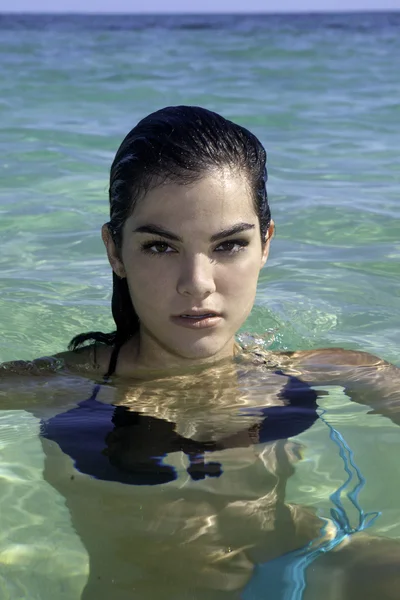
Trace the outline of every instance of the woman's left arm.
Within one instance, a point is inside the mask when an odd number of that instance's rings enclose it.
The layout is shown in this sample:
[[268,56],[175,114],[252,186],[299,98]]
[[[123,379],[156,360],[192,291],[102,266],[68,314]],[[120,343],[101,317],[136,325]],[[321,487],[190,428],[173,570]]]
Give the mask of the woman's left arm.
[[400,369],[394,365],[367,352],[346,350],[336,348],[294,352],[291,356],[291,364],[298,372],[299,377],[312,385],[339,385],[343,387],[346,393],[353,401],[370,406],[375,414],[380,414],[389,418],[395,423],[400,425]]

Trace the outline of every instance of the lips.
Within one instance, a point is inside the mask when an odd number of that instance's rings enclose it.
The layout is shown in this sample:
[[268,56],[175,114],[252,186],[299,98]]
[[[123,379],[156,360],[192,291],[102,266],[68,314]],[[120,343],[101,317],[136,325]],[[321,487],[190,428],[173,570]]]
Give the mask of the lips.
[[193,309],[171,317],[171,321],[176,325],[193,330],[199,330],[211,328],[218,326],[222,320],[222,315],[212,310],[202,309]]
[[191,310],[176,316],[183,318],[195,319],[204,318],[210,318],[220,316],[220,314],[213,311],[205,310],[201,310],[197,311]]
[[194,319],[211,318],[216,316],[216,314],[210,313],[205,313],[207,314],[192,315],[188,315],[186,314],[180,315],[181,318]]

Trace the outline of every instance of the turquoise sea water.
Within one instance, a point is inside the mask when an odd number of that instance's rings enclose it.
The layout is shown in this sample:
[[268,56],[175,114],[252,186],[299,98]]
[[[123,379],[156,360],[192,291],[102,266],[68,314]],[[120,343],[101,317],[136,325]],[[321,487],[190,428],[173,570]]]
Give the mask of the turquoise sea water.
[[[398,152],[400,145],[400,13],[378,14],[279,16],[50,17],[0,16],[0,245],[0,361],[16,358],[26,359],[63,350],[71,337],[82,331],[112,328],[109,311],[111,278],[98,231],[107,218],[107,174],[113,155],[124,135],[143,116],[164,105],[193,104],[213,109],[253,130],[265,144],[269,159],[269,197],[277,231],[267,266],[261,276],[256,307],[244,330],[264,334],[272,349],[342,346],[367,350],[400,365],[400,230],[399,207],[400,171]],[[0,559],[9,569],[1,580],[2,598],[20,599],[23,587],[31,598],[54,598],[54,589],[44,592],[50,543],[63,544],[64,554],[52,553],[51,572],[58,588],[65,563],[78,578],[85,578],[84,549],[73,532],[63,499],[42,480],[43,454],[37,442],[38,423],[33,417],[10,412],[2,414],[3,480],[6,491],[3,502],[7,535],[1,527]],[[367,508],[383,510],[380,531],[398,538],[398,471],[395,458],[400,446],[396,428],[381,417],[366,418],[367,409],[350,404],[340,390],[333,394],[332,414],[350,439],[371,482],[364,495]],[[301,503],[322,496],[333,465],[323,454],[324,440],[321,425],[303,436],[315,449],[293,477],[288,494]],[[45,501],[59,532],[54,542],[54,528],[36,510]],[[32,550],[35,558],[13,579],[16,557],[27,557]],[[29,538],[46,539],[41,564],[37,546],[29,550]],[[377,443],[372,457],[362,424]],[[28,523],[19,539],[21,518]],[[15,498],[28,498],[22,510]],[[20,443],[22,427],[31,432]],[[374,484],[376,471],[380,473],[380,484]]]
[[140,117],[161,106],[184,103],[204,105],[255,130],[266,146],[269,158],[269,196],[277,230],[269,263],[261,278],[258,307],[252,322],[257,330],[274,329],[277,347],[344,345],[373,351],[398,362],[400,298],[399,287],[399,215],[400,77],[396,59],[400,54],[400,14],[278,17],[67,17],[1,17],[0,32],[1,220],[0,359],[25,358],[61,349],[76,332],[102,322],[109,326],[110,278],[98,228],[107,218],[107,176],[112,157],[122,138]]

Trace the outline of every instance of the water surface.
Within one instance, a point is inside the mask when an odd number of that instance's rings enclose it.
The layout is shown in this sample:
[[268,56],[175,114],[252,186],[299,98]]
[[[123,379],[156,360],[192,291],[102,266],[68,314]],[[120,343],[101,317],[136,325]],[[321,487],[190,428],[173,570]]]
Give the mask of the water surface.
[[[269,160],[269,197],[277,231],[266,268],[261,275],[256,307],[244,330],[264,335],[268,346],[277,350],[331,346],[366,349],[399,365],[400,269],[400,233],[399,212],[400,78],[396,59],[400,54],[400,13],[289,16],[190,16],[106,17],[0,16],[0,171],[0,231],[2,251],[0,257],[0,360],[26,359],[59,351],[80,331],[110,328],[110,274],[98,232],[107,218],[107,180],[110,163],[123,136],[142,116],[165,105],[196,104],[215,110],[255,131],[267,148]],[[0,419],[1,477],[0,595],[4,598],[77,598],[86,580],[89,567],[87,551],[75,531],[63,496],[43,479],[44,453],[38,437],[40,420],[27,411],[3,411]],[[323,400],[330,422],[338,426],[353,450],[367,482],[362,494],[363,508],[383,512],[373,531],[398,538],[398,431],[390,421],[350,402],[340,387]],[[318,422],[294,441],[303,445],[303,457],[288,482],[287,500],[329,511],[329,494],[344,480],[343,465],[331,446],[325,424]],[[73,405],[79,398],[63,395],[63,403]],[[257,482],[249,478],[249,491]]]

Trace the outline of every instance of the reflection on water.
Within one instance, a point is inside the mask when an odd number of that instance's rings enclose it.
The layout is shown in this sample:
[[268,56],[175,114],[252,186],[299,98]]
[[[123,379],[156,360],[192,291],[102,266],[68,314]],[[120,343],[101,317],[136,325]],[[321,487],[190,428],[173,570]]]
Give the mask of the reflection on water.
[[[2,581],[2,597],[16,600],[23,585],[31,597],[77,599],[82,591],[84,600],[128,599],[134,591],[139,598],[242,599],[251,588],[255,567],[302,547],[316,539],[318,545],[335,536],[335,523],[330,519],[331,496],[347,479],[344,463],[329,435],[329,427],[317,417],[316,402],[326,408],[325,419],[344,435],[367,482],[358,499],[364,512],[381,511],[382,515],[368,534],[382,533],[398,538],[397,481],[390,478],[391,457],[399,442],[395,426],[382,417],[367,415],[368,409],[351,403],[340,388],[313,389],[295,378],[284,376],[279,369],[240,364],[209,371],[202,371],[145,381],[112,383],[98,387],[87,382],[60,377],[35,392],[32,385],[12,390],[28,406],[31,395],[35,417],[20,411],[21,419],[4,411],[1,423],[2,485],[5,491],[1,497],[2,532],[0,561],[7,566]],[[344,506],[352,526],[356,526],[358,514],[345,497]],[[366,428],[370,442],[373,438],[375,452],[364,453]],[[320,585],[314,569],[308,599]],[[37,438],[41,427],[42,452]],[[321,539],[321,528],[326,525],[325,537]]]
[[70,514],[64,500],[56,490],[43,479],[44,457],[39,438],[39,420],[27,412],[20,410],[0,411],[0,599],[5,600],[16,600],[20,598],[28,598],[34,600],[48,600],[52,599],[73,600],[78,599],[87,579],[89,568],[88,555],[80,539],[73,530]]

